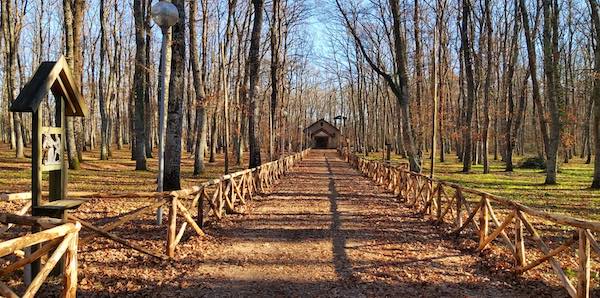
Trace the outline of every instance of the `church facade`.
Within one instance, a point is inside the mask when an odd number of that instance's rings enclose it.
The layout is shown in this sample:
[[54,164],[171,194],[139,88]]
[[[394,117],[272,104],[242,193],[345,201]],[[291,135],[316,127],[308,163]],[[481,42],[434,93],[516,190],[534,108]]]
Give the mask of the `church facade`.
[[339,142],[341,134],[339,129],[325,120],[324,119],[320,119],[303,130],[309,141],[309,147],[317,149],[334,149],[338,147]]

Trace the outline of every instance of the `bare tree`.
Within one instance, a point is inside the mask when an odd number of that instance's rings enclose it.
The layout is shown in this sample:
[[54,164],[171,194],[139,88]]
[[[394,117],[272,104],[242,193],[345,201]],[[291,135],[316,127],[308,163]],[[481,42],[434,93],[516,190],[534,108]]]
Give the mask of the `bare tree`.
[[395,65],[394,75],[391,75],[385,71],[381,65],[378,65],[378,61],[374,61],[369,54],[357,32],[356,23],[351,22],[347,12],[343,8],[338,0],[336,0],[336,4],[345,22],[346,27],[348,28],[363,56],[373,71],[383,78],[388,86],[392,91],[396,98],[397,105],[401,113],[402,125],[402,135],[404,148],[408,156],[411,171],[421,172],[421,158],[417,153],[415,149],[415,140],[411,123],[410,108],[409,104],[410,100],[408,78],[406,66],[406,43],[403,35],[401,29],[402,24],[400,16],[399,0],[389,0],[389,5],[392,17],[393,53]]
[[595,189],[600,189],[600,19],[598,11],[598,4],[597,0],[588,0],[590,4],[592,23],[592,35],[595,39],[594,56],[593,88],[592,93],[592,99],[594,108],[593,129],[595,144],[595,151],[594,170],[592,186],[591,187]]
[[260,43],[263,19],[263,12],[264,0],[252,0],[254,11],[254,16],[253,27],[251,35],[249,54],[247,64],[249,76],[248,107],[248,124],[249,148],[250,152],[249,163],[250,168],[261,165],[260,141],[256,134],[259,129],[258,129],[256,121],[257,111],[257,107],[256,103],[257,99],[257,87],[259,79],[260,63]]
[[145,142],[146,134],[144,121],[145,113],[145,94],[147,89],[146,84],[146,72],[144,68],[147,63],[146,58],[146,41],[145,26],[144,22],[145,18],[144,14],[146,6],[144,0],[134,0],[134,4],[133,8],[134,14],[136,43],[134,84],[135,112],[135,119],[134,124],[135,128],[135,140],[133,145],[135,149],[136,170],[147,170],[146,157],[146,149]]

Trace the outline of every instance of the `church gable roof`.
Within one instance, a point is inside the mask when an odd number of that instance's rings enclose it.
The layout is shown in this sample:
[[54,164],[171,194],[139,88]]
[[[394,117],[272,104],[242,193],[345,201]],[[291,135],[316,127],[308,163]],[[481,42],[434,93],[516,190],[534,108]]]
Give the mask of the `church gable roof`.
[[331,135],[334,133],[338,133],[339,135],[339,129],[327,121],[323,119],[320,119],[315,122],[306,128],[304,130],[305,134],[307,132],[313,132],[319,130],[323,130],[327,132],[327,134]]

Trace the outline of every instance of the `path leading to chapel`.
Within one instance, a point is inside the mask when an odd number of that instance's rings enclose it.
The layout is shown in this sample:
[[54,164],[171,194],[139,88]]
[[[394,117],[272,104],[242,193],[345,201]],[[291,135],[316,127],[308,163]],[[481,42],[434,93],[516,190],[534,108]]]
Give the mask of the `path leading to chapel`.
[[313,150],[307,157],[274,187],[271,193],[253,201],[248,215],[231,216],[231,221],[212,231],[212,243],[203,252],[203,261],[196,264],[194,272],[185,274],[191,279],[178,294],[229,296],[371,296],[464,297],[473,296],[514,297],[535,295],[540,287],[500,274],[493,274],[480,263],[482,259],[475,254],[459,250],[456,241],[441,234],[439,229],[418,217],[391,194],[386,192],[338,158],[334,150]]

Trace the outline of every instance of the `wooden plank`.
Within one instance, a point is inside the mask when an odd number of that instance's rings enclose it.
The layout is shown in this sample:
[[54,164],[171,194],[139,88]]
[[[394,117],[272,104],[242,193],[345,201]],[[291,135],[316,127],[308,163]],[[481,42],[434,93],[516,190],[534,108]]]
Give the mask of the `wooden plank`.
[[483,246],[488,233],[489,223],[489,214],[487,206],[487,198],[488,197],[484,196],[481,198],[481,202],[479,222],[480,229],[479,230],[479,248],[481,249]]
[[[31,206],[31,202],[28,202],[15,214],[21,216],[25,214],[29,210]],[[0,234],[7,232],[13,225],[14,227],[14,223],[9,223],[4,227],[0,228]]]
[[7,201],[26,200],[31,200],[31,192],[25,192],[21,193],[12,193],[10,194],[6,193],[0,194],[0,201]]
[[41,133],[44,134],[61,134],[63,133],[62,128],[63,127],[41,127]]
[[571,238],[566,242],[562,244],[558,247],[550,251],[542,257],[530,263],[525,266],[515,269],[516,273],[520,274],[527,271],[532,269],[547,261],[557,255],[568,249],[577,241],[575,238]]
[[65,268],[63,277],[64,283],[63,290],[61,296],[67,298],[75,298],[76,296],[78,276],[78,264],[77,260],[78,244],[78,235],[77,232],[70,242],[65,255]]
[[86,221],[80,219],[68,213],[67,217],[68,219],[80,222],[83,227],[91,231],[96,233],[101,236],[114,241],[121,244],[126,247],[128,247],[144,254],[146,254],[162,260],[166,259],[164,255],[158,254],[139,246],[129,242],[122,238],[112,234],[103,231],[99,228],[96,227],[92,224]]
[[79,207],[82,204],[86,202],[87,201],[81,200],[77,200],[67,199],[65,200],[57,200],[46,203],[36,208],[39,208],[59,210],[71,209]]
[[[552,257],[548,259],[553,269],[558,276],[563,286],[568,292],[572,297],[576,297],[577,293],[575,289],[564,272],[559,262]],[[533,238],[538,244],[543,253],[547,255],[551,252],[549,248],[540,237],[535,228],[531,225],[525,216],[521,211],[517,213],[524,225],[527,231],[531,234]]]
[[[523,225],[519,216],[515,216],[515,245],[516,263],[517,267],[521,267],[525,266],[526,262],[525,249],[525,243],[523,235]],[[517,209],[515,212],[519,212]]]
[[205,234],[196,223],[193,219],[191,215],[187,209],[178,201],[177,202],[178,206],[183,216],[187,222],[195,231],[199,236],[205,236]]
[[184,234],[187,227],[187,222],[183,222],[182,226],[180,227],[179,231],[176,236],[174,242],[174,246],[177,246],[181,240]]
[[44,172],[58,171],[62,169],[62,165],[60,164],[50,164],[46,165],[41,165],[41,171]]
[[[516,250],[510,239],[503,229],[500,234],[500,235],[505,243],[511,251],[515,257],[516,258],[517,258],[516,254]],[[489,214],[496,227],[500,227],[500,223],[494,212],[489,200],[487,200],[486,203],[487,209],[488,207]]]
[[[479,248],[480,252],[482,250],[502,232],[503,232],[506,227],[513,222],[512,221],[512,220],[515,216],[515,212],[511,212],[505,219],[504,222],[495,229],[490,236],[485,239],[482,243],[481,242]],[[514,248],[513,251],[514,253]]]
[[600,254],[600,246],[597,241],[596,241],[594,237],[589,230],[584,230],[592,248],[596,251],[597,254]]
[[120,217],[115,221],[104,225],[101,229],[105,232],[109,232],[114,229],[122,225],[139,217],[149,210],[153,210],[158,208],[166,204],[166,201],[160,201],[151,205],[139,208],[125,215]]
[[5,241],[0,243],[0,257],[2,257],[12,253],[17,250],[20,250],[26,247],[32,246],[50,240],[57,238],[62,237],[79,229],[76,224],[70,223],[66,223],[66,224],[32,234],[17,238]]
[[177,198],[175,197],[171,199],[168,221],[167,240],[167,255],[173,259],[175,252],[175,248],[176,230],[177,208]]
[[18,215],[7,213],[0,213],[0,222],[7,224],[13,224],[29,226],[35,226],[45,228],[50,228],[59,225],[67,223],[67,222],[61,219],[52,218],[46,217],[38,217],[22,215]]
[[590,242],[587,237],[586,233],[584,229],[579,229],[578,232],[579,240],[578,251],[579,271],[578,269],[577,298],[586,298],[590,297]]
[[465,229],[468,224],[472,223],[477,231],[479,231],[479,227],[476,221],[475,222],[475,217],[477,213],[481,208],[481,204],[477,204],[477,205],[473,211],[472,212],[468,206],[468,205],[466,200],[463,200],[463,204],[469,214],[469,215],[465,223],[460,227],[456,229],[449,233],[450,234],[458,234],[463,230]]
[[46,243],[39,249],[35,251],[31,254],[15,262],[8,265],[0,270],[0,276],[4,276],[30,263],[44,255],[45,255],[62,242],[64,238],[58,238],[50,241]]
[[58,262],[66,251],[73,237],[77,237],[77,233],[71,233],[66,235],[63,240],[52,254],[50,258],[48,258],[44,266],[35,277],[27,289],[22,297],[25,298],[33,298],[39,289],[42,284],[45,280],[54,267]]
[[456,207],[456,211],[457,215],[455,219],[455,224],[456,228],[459,228],[461,225],[462,227],[462,199],[463,201],[462,193],[460,189],[455,189]]

